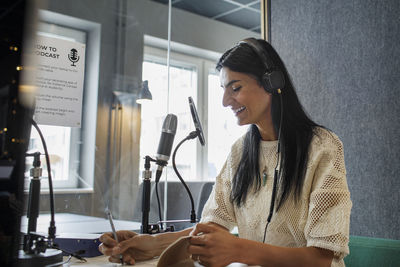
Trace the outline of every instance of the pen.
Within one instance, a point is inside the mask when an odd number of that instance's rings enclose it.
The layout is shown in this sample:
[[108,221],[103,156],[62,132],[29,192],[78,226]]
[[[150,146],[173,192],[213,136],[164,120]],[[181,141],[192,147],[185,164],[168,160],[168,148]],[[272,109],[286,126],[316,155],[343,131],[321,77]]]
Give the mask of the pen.
[[[114,239],[115,239],[118,244],[119,242],[118,237],[116,233],[115,227],[113,221],[112,215],[110,210],[107,209],[106,212],[108,218],[110,223]],[[120,254],[120,259],[122,265],[123,263],[123,258],[122,254]]]

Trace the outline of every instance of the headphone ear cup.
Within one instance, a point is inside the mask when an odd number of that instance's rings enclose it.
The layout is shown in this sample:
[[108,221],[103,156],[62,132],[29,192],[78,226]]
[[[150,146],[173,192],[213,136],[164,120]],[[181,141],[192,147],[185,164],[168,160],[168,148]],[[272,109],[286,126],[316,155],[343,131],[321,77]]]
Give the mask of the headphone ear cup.
[[284,90],[283,89],[285,85],[285,81],[283,73],[280,71],[279,71],[276,70],[269,73],[265,73],[262,78],[264,83],[264,87],[266,91],[272,94],[277,92],[278,89]]

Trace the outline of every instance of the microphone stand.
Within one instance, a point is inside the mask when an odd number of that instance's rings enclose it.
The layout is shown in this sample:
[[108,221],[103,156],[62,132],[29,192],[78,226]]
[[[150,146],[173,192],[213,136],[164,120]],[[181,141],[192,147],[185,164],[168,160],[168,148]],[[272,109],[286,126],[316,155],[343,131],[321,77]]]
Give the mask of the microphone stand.
[[150,201],[151,189],[151,177],[152,173],[150,169],[150,162],[158,162],[149,156],[146,156],[144,165],[145,169],[143,172],[143,180],[142,203],[142,216],[141,233],[148,234],[153,234],[163,232],[174,232],[174,227],[172,226],[168,227],[164,230],[160,228],[159,224],[149,224]]
[[[37,224],[37,219],[39,215],[39,201],[41,184],[40,179],[42,175],[42,171],[40,159],[40,152],[36,152],[31,154],[27,153],[26,156],[31,156],[34,158],[33,163],[33,168],[29,171],[32,178],[30,182],[29,195],[28,210],[27,208],[28,226],[27,233],[36,232]],[[28,249],[25,250],[28,251]]]
[[51,174],[50,160],[47,146],[42,133],[36,122],[32,118],[31,123],[37,131],[40,137],[44,149],[48,174],[50,197],[50,206],[51,216],[50,225],[48,229],[48,235],[47,239],[43,236],[36,233],[37,219],[39,213],[40,177],[41,173],[39,153],[27,154],[27,156],[33,156],[34,158],[33,169],[31,170],[32,182],[30,186],[28,214],[29,221],[28,224],[28,233],[24,237],[23,250],[19,250],[19,252],[16,265],[20,267],[31,267],[51,265],[60,265],[62,262],[62,251],[58,249],[57,245],[54,242],[56,230],[54,215],[54,198]]
[[[151,179],[152,173],[150,169],[150,162],[158,162],[149,156],[145,156],[145,163],[144,165],[145,169],[142,174],[143,180],[142,203],[142,216],[141,233],[146,234],[152,234],[164,232],[173,232],[175,226],[171,225],[164,230],[159,226],[164,223],[175,223],[186,222],[195,223],[197,222],[193,198],[189,188],[184,181],[177,169],[175,161],[177,151],[179,148],[185,141],[196,138],[198,135],[198,131],[193,131],[177,145],[173,153],[172,162],[173,160],[173,168],[178,177],[182,184],[185,188],[187,192],[191,202],[191,208],[190,220],[172,220],[160,221],[155,224],[149,224],[150,201],[151,189]],[[158,182],[157,180],[155,186],[157,187]]]
[[147,156],[145,158],[145,163],[144,165],[145,169],[143,172],[143,181],[142,202],[142,216],[141,233],[151,233],[150,228],[148,222],[149,222],[150,200],[150,183],[152,171],[151,173],[150,168],[150,161],[155,161],[151,157]]
[[36,152],[34,153],[27,153],[26,156],[34,158],[33,163],[33,168],[31,168],[30,173],[32,178],[30,182],[28,208],[27,212],[28,222],[27,234],[23,238],[23,250],[19,250],[19,255],[17,261],[17,265],[21,267],[38,267],[62,262],[62,252],[52,245],[51,237],[47,238],[36,232],[37,228],[37,219],[39,215],[40,192],[41,186],[40,178],[42,175],[42,171],[40,158],[41,152]]

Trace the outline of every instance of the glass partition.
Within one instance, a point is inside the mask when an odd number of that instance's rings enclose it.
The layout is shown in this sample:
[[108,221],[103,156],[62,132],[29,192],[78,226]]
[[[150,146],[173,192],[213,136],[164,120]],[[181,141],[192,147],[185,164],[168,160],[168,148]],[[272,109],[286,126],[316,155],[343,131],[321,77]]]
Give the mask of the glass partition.
[[[196,202],[202,183],[209,181],[213,182],[221,167],[234,140],[244,133],[246,129],[234,125],[233,115],[222,110],[221,93],[218,76],[212,69],[222,52],[243,38],[260,36],[257,32],[240,28],[173,7],[171,11],[171,34],[168,33],[168,5],[151,0],[129,1],[88,0],[76,1],[50,0],[45,2],[38,1],[36,38],[34,50],[38,59],[37,68],[41,71],[36,80],[37,89],[34,119],[38,120],[49,150],[55,198],[57,233],[73,232],[98,233],[110,230],[107,223],[97,227],[95,221],[106,218],[105,210],[109,209],[117,222],[116,227],[140,231],[141,215],[142,184],[145,156],[156,157],[163,121],[168,113],[174,113],[179,120],[173,147],[195,129],[190,113],[188,97],[192,97],[195,101],[206,137],[206,146],[201,146],[197,140],[190,140],[181,147],[177,154],[177,167],[194,192]],[[38,133],[32,130],[28,149],[28,153],[41,152],[41,180],[40,212],[37,231],[47,232],[50,211],[47,167],[41,142]],[[165,184],[161,196],[162,219],[189,219],[190,207],[182,206],[183,213],[179,215],[168,213],[169,206],[175,205],[177,194],[173,193],[177,180],[170,158],[160,181]],[[27,158],[25,172],[25,215],[27,211],[29,195],[30,171],[34,167],[32,158]],[[136,102],[141,94],[145,80],[153,98],[143,105]],[[152,190],[150,222],[155,223],[159,220],[157,204]],[[26,232],[28,220],[25,216],[22,221],[21,230]],[[157,165],[152,161],[151,167],[153,183]],[[190,203],[180,187],[179,197]],[[72,225],[79,221],[79,227]]]

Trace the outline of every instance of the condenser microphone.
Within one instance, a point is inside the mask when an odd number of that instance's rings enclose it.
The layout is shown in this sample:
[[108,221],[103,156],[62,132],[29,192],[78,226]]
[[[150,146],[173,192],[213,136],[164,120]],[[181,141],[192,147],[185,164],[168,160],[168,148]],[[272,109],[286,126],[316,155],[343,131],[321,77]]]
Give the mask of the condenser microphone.
[[166,166],[170,157],[174,139],[176,133],[177,125],[177,116],[173,114],[168,114],[165,119],[163,123],[161,135],[157,151],[156,158],[156,163],[158,166],[156,174],[156,182],[158,182],[161,176],[163,167]]
[[196,129],[197,135],[202,146],[206,145],[205,144],[205,140],[199,117],[193,100],[192,97],[188,97],[190,109],[193,121]]

